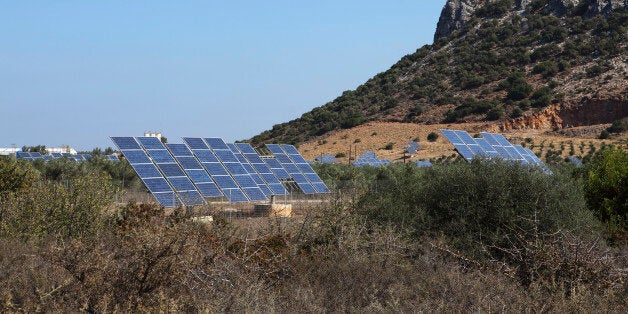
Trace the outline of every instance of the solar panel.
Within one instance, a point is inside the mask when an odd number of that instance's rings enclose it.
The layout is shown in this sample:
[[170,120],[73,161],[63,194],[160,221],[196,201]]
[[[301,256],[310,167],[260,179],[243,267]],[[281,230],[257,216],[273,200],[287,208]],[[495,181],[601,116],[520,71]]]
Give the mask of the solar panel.
[[481,132],[482,138],[473,138],[466,131],[452,130],[440,130],[445,136],[454,146],[459,153],[470,162],[474,157],[481,156],[491,158],[501,158],[505,160],[517,161],[523,164],[537,165],[545,172],[551,174],[551,172],[540,159],[529,150],[519,145],[513,145],[501,134],[497,134]]
[[166,179],[153,163],[146,153],[139,144],[134,137],[112,137],[111,139],[129,162],[142,181],[161,206],[168,207],[176,207],[182,203]]
[[324,154],[320,157],[317,157],[316,160],[317,161],[320,163],[327,164],[331,164],[336,163],[338,162],[336,158],[332,155],[328,154]]
[[416,163],[418,167],[425,167],[427,168],[432,167],[432,163],[429,161],[418,160]]
[[[306,186],[307,183],[314,188],[315,193],[329,193],[330,191],[324,183],[316,173],[311,166],[300,154],[296,148],[292,145],[285,144],[281,144],[280,147],[287,155],[292,162],[283,165],[286,170],[290,173],[298,184],[298,183],[295,177],[301,174],[307,181],[302,184],[307,187],[305,188],[309,190],[309,186]],[[293,165],[297,167],[293,167]]]
[[366,166],[381,166],[390,164],[390,161],[388,160],[383,159],[379,159],[375,153],[371,151],[366,151],[353,162],[352,164],[359,167]]
[[[247,143],[237,143],[235,144],[228,144],[229,147],[240,161],[251,177],[266,196],[277,195],[286,195],[288,192],[278,179],[274,175],[270,169],[257,154],[251,145]],[[262,174],[269,175],[265,178]]]
[[[174,157],[174,158],[189,180],[194,185],[196,190],[204,197],[222,197],[223,195],[209,175],[205,170],[202,165],[194,156],[191,150],[184,144],[167,144],[166,146],[168,150]],[[192,201],[196,201],[197,194],[186,194]]]
[[254,201],[268,201],[267,197],[255,182],[226,143],[221,138],[204,138],[206,144],[210,147],[229,174],[237,184],[237,187],[242,190],[249,200]]
[[[175,153],[170,154],[169,147],[174,147],[176,154],[186,155],[187,146],[183,145],[183,147],[173,144],[167,148],[157,137],[136,137],[137,141],[151,158],[154,163],[178,195],[181,201],[187,206],[204,205],[206,203],[200,193],[180,165],[174,158]],[[188,150],[187,154],[191,154]]]
[[300,189],[306,194],[313,194],[317,193],[317,191],[301,172],[298,167],[283,148],[285,146],[288,151],[298,154],[298,152],[294,146],[286,147],[289,145],[270,144],[265,145],[269,150],[273,154],[280,166],[284,168]]

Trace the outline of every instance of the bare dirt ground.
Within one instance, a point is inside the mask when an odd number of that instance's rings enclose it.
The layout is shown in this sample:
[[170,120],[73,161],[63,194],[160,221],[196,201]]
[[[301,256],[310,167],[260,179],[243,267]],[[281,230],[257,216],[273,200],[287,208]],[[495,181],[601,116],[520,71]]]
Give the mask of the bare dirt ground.
[[[380,158],[388,159],[394,162],[402,160],[408,141],[418,141],[422,148],[417,155],[412,156],[409,160],[431,159],[457,154],[452,146],[438,130],[443,129],[454,129],[467,131],[472,135],[484,131],[490,131],[492,125],[484,123],[446,124],[435,124],[427,125],[408,123],[382,122],[373,122],[350,129],[337,131],[312,141],[302,144],[298,148],[305,158],[311,160],[323,154],[329,154],[336,155],[343,152],[347,157],[338,158],[340,162],[348,163],[351,149],[353,156],[357,152],[358,156],[367,151],[375,151]],[[596,138],[602,130],[609,125],[596,125],[558,130],[516,130],[503,133],[511,142],[519,144],[523,143],[537,153],[545,153],[549,150],[560,151],[561,156],[568,156],[573,142],[575,156],[582,156],[588,153],[593,146],[597,150],[603,145],[614,145],[628,148],[628,133],[620,137],[603,140]],[[427,137],[432,131],[440,136],[435,142],[428,142]],[[389,143],[393,144],[391,149],[384,149]]]

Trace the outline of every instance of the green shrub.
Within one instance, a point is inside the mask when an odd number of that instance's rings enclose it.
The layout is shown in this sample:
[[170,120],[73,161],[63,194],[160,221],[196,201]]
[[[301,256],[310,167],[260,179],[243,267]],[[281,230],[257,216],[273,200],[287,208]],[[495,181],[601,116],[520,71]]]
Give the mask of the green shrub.
[[588,206],[595,214],[599,219],[608,224],[610,231],[620,233],[626,236],[628,225],[628,153],[621,149],[609,147],[601,151],[597,155],[591,162],[587,163],[584,169],[585,176],[585,193]]
[[551,61],[544,61],[536,65],[533,69],[533,73],[540,74],[545,78],[548,78],[553,76],[557,74],[559,70],[558,66],[555,62]]
[[394,145],[394,143],[390,142],[389,143],[388,142],[384,148],[386,150],[392,150]]
[[438,139],[439,135],[435,132],[430,132],[427,137],[427,140],[430,142],[434,142]]
[[0,194],[6,192],[13,192],[29,188],[34,183],[38,176],[37,172],[33,168],[30,162],[25,161],[12,158],[0,158]]
[[554,232],[561,229],[572,230],[595,225],[595,220],[587,209],[580,184],[575,180],[561,174],[547,175],[520,165],[477,160],[470,164],[464,163],[433,167],[425,171],[408,166],[391,167],[381,170],[369,193],[365,194],[360,204],[364,209],[366,215],[378,221],[412,228],[418,237],[428,234],[444,235],[459,249],[474,256],[501,255],[493,248],[509,246],[508,241],[521,232],[536,230],[537,234]]

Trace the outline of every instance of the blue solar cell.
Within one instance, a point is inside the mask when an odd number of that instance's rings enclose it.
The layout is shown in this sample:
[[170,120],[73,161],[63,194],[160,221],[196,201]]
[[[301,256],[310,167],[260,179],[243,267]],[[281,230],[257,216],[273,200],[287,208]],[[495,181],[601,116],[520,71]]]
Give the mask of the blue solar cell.
[[136,137],[136,139],[146,150],[151,149],[165,149],[164,145],[163,144],[158,138],[154,137]]
[[198,191],[194,190],[195,191],[188,191],[180,192],[178,193],[181,200],[186,206],[191,206],[202,205],[206,204],[206,203],[202,196]]
[[143,179],[144,182],[146,186],[152,193],[167,192],[171,192],[173,191],[169,184],[168,183],[164,178],[151,178],[149,179]]
[[525,160],[518,152],[513,145],[508,147],[504,147],[511,157],[512,159],[519,160]]
[[290,163],[287,163],[283,164],[284,169],[289,172],[288,173],[292,174],[296,173],[300,173],[299,168],[294,164]]
[[[60,153],[51,153],[51,157],[52,156],[55,158],[61,158],[63,155]],[[107,156],[112,156],[116,157],[117,160],[117,156],[112,154],[113,155],[109,155]]]
[[456,149],[465,159],[469,160],[473,159],[473,158],[475,155],[466,145],[462,144],[454,144],[454,145]]
[[187,170],[190,169],[203,169],[201,164],[193,157],[177,157],[176,159],[182,167],[182,168]]
[[263,159],[258,155],[256,154],[247,153],[245,154],[244,155],[246,159],[251,163],[255,164],[264,163]]
[[199,191],[203,196],[208,197],[220,197],[224,196],[223,194],[217,186],[213,183],[198,183],[196,185]]
[[253,173],[249,175],[258,186],[261,185],[265,185],[266,183],[261,177],[260,175],[256,173]]
[[287,179],[291,178],[291,176],[286,170],[282,169],[271,169],[272,171],[278,179]]
[[163,177],[162,175],[156,167],[152,163],[150,164],[132,164],[133,168],[140,178],[156,178]]
[[267,158],[263,160],[265,161],[265,163],[272,169],[283,168],[277,159],[273,158]]
[[416,162],[418,167],[432,167],[432,163],[429,161],[424,161],[420,160]]
[[246,170],[249,174],[254,174],[258,172],[253,168],[253,166],[252,165],[248,163],[248,161],[244,163],[242,163],[242,165]]
[[268,184],[268,186],[272,191],[273,195],[286,195],[289,193],[281,183],[271,183],[273,184]]
[[209,162],[213,163],[215,162],[219,162],[219,161],[215,156],[213,152],[209,150],[194,150],[194,153],[198,158],[201,162]]
[[297,149],[293,145],[283,144],[279,146],[284,150],[284,152],[290,155],[293,154],[300,155],[300,154]]
[[415,148],[410,147],[406,147],[405,151],[409,154],[411,155],[415,155],[418,154]]
[[311,166],[309,164],[305,163],[300,163],[296,165],[302,173],[306,174],[311,173],[315,173],[315,172]]
[[464,142],[458,136],[455,131],[451,130],[446,130],[440,129],[441,133],[453,144],[464,144]]
[[248,171],[239,163],[225,163],[224,165],[227,170],[233,175],[244,175],[244,174],[248,175]]
[[531,156],[529,156],[527,151],[523,147],[519,145],[516,145],[514,146],[517,151],[526,161],[527,162],[531,164],[536,164],[536,163],[535,159]]
[[258,173],[271,173],[271,171],[269,167],[265,164],[262,164],[256,163],[252,165]]
[[219,175],[215,176],[212,176],[212,177],[218,186],[222,189],[237,189],[238,187],[237,185],[231,177],[227,175]]
[[472,151],[475,156],[478,156],[489,157],[489,156],[479,145],[475,144],[466,146]]
[[278,160],[280,164],[284,165],[287,164],[291,164],[292,162],[288,156],[284,154],[275,154],[276,159]]
[[313,173],[307,173],[309,174],[304,174],[304,175],[310,182],[311,183],[319,182],[323,182],[317,174]]
[[248,175],[233,175],[234,180],[237,182],[240,187],[257,187],[257,183],[247,174]]
[[144,163],[151,163],[151,161],[144,151],[140,150],[123,150],[121,151],[124,156],[131,164]]
[[317,192],[317,190],[309,183],[297,183],[297,184],[302,191],[306,194],[316,194]]
[[272,173],[263,173],[259,175],[269,184],[275,184],[280,183],[279,179]]
[[459,130],[455,131],[457,136],[467,145],[476,145],[475,139],[465,131],[462,131]]
[[258,187],[248,187],[242,189],[251,201],[267,201],[268,199],[261,189]]
[[293,173],[292,176],[295,182],[300,183],[309,183],[309,182],[305,176],[306,175],[304,175],[300,173]]
[[506,147],[508,146],[512,146],[512,144],[501,134],[493,134],[493,138],[502,146]]
[[111,137],[111,138],[114,143],[120,150],[137,149],[141,149],[140,145],[137,142],[133,137]]
[[155,163],[174,163],[175,161],[174,159],[168,151],[164,149],[160,149],[162,150],[146,150],[146,151],[151,158],[152,158]]
[[185,171],[190,179],[195,183],[206,183],[213,182],[212,180],[205,170],[185,170]]
[[241,152],[246,154],[249,153],[254,154],[258,155],[257,154],[254,148],[248,143],[237,143],[235,144]]
[[201,139],[203,138],[194,138],[184,137],[183,139],[186,144],[192,149],[194,150],[197,149],[209,149],[209,148],[206,143]]
[[233,153],[229,150],[214,150],[215,155],[216,155],[221,162],[225,163],[230,162],[237,163],[239,162]]
[[266,144],[265,146],[267,147],[269,151],[275,155],[276,154],[282,154],[284,153],[280,146],[281,145],[275,144]]
[[192,152],[191,152],[185,144],[176,144],[168,143],[170,144],[166,144],[166,145],[168,149],[172,154],[173,155],[178,157],[181,156],[193,156]]
[[322,182],[314,182],[316,183],[312,183],[312,185],[317,192],[318,193],[329,193],[330,191],[326,185]]
[[175,190],[176,191],[187,191],[196,190],[194,186],[190,180],[186,177],[173,177],[167,179]]
[[309,163],[300,155],[289,155],[293,162],[298,164],[299,163]]
[[157,164],[157,165],[165,177],[178,177],[185,176],[185,174],[178,164],[174,163],[166,163],[164,164]]
[[176,207],[180,205],[180,202],[174,192],[162,192],[160,193],[152,193],[155,198],[159,204],[165,207]]
[[494,138],[493,134],[484,132],[481,132],[482,137],[492,146],[503,146]]
[[224,191],[224,194],[229,202],[235,203],[242,202],[247,202],[249,201],[245,194],[239,189],[228,189]]
[[270,187],[265,184],[263,184],[259,186],[259,187],[266,196],[269,197],[274,194]]
[[229,149],[225,142],[222,139],[218,138],[204,138],[205,141],[210,147],[211,148],[215,150],[218,149],[225,149],[225,150]]
[[228,173],[222,165],[223,164],[217,163],[203,163],[203,165],[208,172],[211,176],[224,175],[228,175]]
[[17,152],[16,153],[16,158],[21,158],[30,157],[30,152],[27,152],[19,151]]

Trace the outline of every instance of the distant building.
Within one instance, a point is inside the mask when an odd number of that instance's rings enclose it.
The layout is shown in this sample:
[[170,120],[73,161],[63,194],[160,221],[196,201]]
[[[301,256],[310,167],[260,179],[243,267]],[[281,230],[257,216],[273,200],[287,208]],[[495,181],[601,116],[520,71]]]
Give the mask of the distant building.
[[144,133],[144,137],[155,137],[159,139],[161,142],[162,136],[161,132],[157,132],[149,131]]
[[[48,154],[53,153],[68,153],[74,155],[78,154],[76,150],[68,146],[65,146],[61,147],[46,147],[46,150]],[[15,155],[17,152],[22,151],[21,148],[13,147],[15,148],[0,148],[0,155],[5,155],[3,156],[11,155]]]
[[11,155],[15,155],[16,153],[17,152],[22,150],[19,148],[0,148],[0,155],[5,155],[3,156]]

